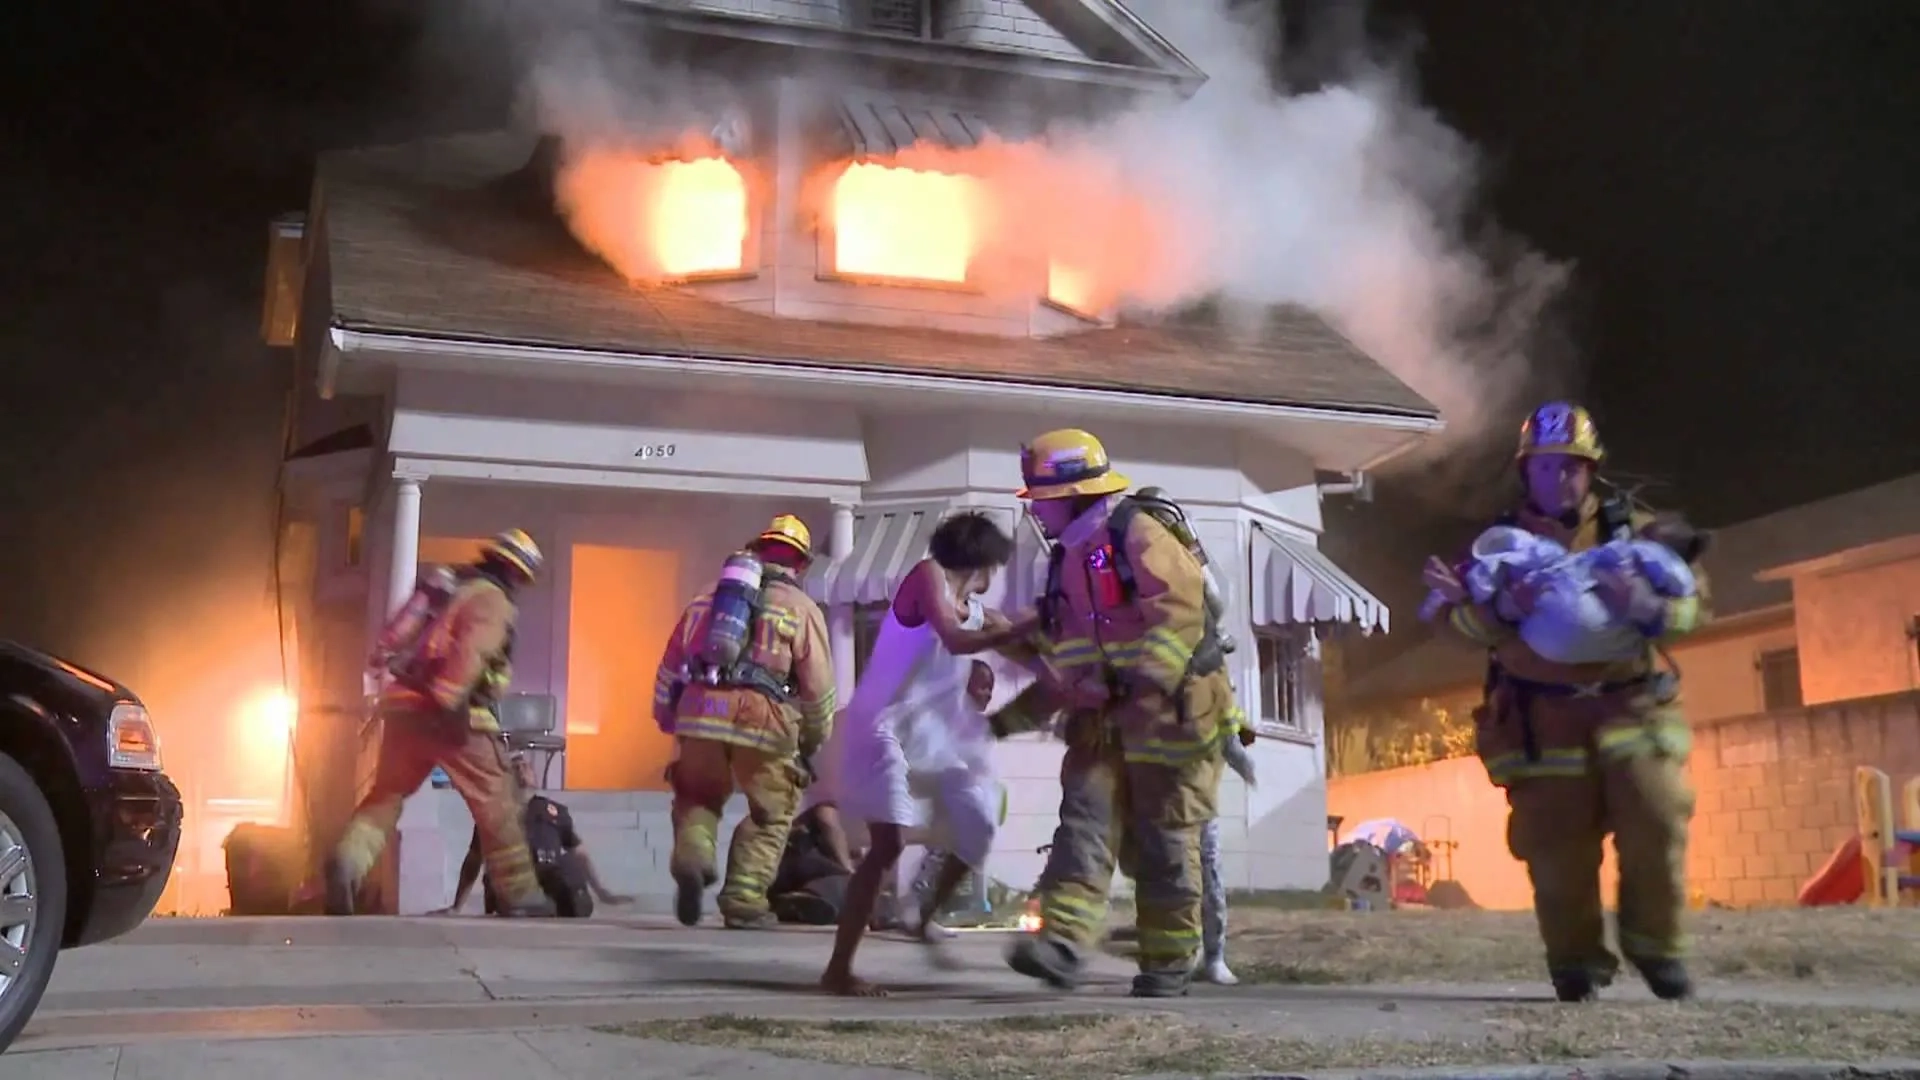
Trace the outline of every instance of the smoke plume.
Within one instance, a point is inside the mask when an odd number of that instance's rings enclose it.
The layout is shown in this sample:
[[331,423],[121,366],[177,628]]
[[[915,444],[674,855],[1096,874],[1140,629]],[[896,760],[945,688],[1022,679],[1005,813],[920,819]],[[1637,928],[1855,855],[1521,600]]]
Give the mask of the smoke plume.
[[[1208,82],[1188,101],[1154,101],[1086,126],[1054,126],[1043,142],[994,141],[964,152],[917,145],[886,165],[975,176],[969,228],[1002,252],[1019,245],[1030,258],[993,259],[969,284],[1032,292],[1035,258],[1071,270],[1090,310],[1131,309],[1151,315],[1214,299],[1229,314],[1287,302],[1312,308],[1441,411],[1448,431],[1396,467],[1429,472],[1424,488],[1451,497],[1484,470],[1488,447],[1504,446],[1526,398],[1564,390],[1573,366],[1549,331],[1570,270],[1509,235],[1474,223],[1478,155],[1465,139],[1415,100],[1402,73],[1354,58],[1344,78],[1307,93],[1280,93],[1268,57],[1275,30],[1248,23],[1221,0],[1134,0],[1133,8],[1207,73]],[[582,243],[636,282],[663,276],[643,237],[648,158],[672,146],[692,154],[722,154],[745,120],[723,106],[732,89],[613,45],[591,12],[544,4],[514,27],[540,125],[565,143],[556,189],[559,208]],[[814,177],[805,189],[806,210],[822,223],[832,221],[831,183]]]

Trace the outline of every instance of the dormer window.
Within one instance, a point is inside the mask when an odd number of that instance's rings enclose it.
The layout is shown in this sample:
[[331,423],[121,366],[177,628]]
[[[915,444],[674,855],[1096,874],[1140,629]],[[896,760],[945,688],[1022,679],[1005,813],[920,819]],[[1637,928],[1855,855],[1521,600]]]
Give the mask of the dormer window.
[[1056,258],[1049,260],[1045,298],[1052,305],[1083,319],[1098,321],[1100,312],[1107,306],[1099,295],[1099,287],[1093,273],[1077,265]]
[[830,276],[903,283],[966,286],[982,239],[979,233],[981,198],[977,180],[970,176],[885,166],[869,162],[853,162],[833,182],[828,227],[823,234],[823,261]]
[[585,153],[556,177],[556,196],[575,236],[633,282],[684,281],[738,276],[756,271],[755,210],[747,177],[731,160],[710,152],[651,156],[611,151]]
[[745,268],[750,206],[745,181],[738,169],[723,158],[713,157],[689,161],[669,161],[651,167],[647,180],[656,192],[651,202],[653,218],[647,230],[654,239],[655,256],[665,277],[679,280],[706,275],[738,273]]

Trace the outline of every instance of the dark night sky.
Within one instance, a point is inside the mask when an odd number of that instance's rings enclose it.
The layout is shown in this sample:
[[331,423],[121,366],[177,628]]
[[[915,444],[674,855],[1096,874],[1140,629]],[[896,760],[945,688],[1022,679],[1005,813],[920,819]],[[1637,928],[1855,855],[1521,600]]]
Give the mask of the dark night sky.
[[[1530,3],[1387,3],[1392,25],[1418,24],[1424,98],[1487,152],[1491,212],[1546,252],[1579,263],[1571,334],[1592,374],[1590,394],[1621,467],[1672,481],[1660,496],[1721,522],[1920,469],[1912,368],[1920,353],[1920,146],[1920,5],[1900,0],[1600,0]],[[255,564],[264,589],[286,374],[255,338],[267,219],[304,206],[313,151],[462,123],[500,106],[479,76],[488,64],[422,48],[403,0],[258,3],[236,0],[100,5],[77,1],[11,10],[1,73],[10,110],[0,180],[6,410],[0,539],[13,561],[0,590],[0,630],[107,663],[164,629],[165,615],[140,606]]]

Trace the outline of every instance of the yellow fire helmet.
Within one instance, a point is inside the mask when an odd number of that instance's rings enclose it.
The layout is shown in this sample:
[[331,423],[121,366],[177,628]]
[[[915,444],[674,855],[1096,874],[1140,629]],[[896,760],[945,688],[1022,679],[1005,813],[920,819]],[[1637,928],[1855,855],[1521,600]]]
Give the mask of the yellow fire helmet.
[[798,516],[782,514],[773,518],[768,527],[756,538],[756,542],[770,542],[783,544],[799,552],[802,556],[810,559],[812,555],[810,529]]
[[534,579],[543,563],[543,556],[538,546],[528,533],[520,529],[509,529],[498,534],[484,543],[480,553],[483,560],[488,559],[496,560],[514,568],[530,581]]
[[1031,500],[1051,500],[1079,495],[1098,496],[1126,490],[1132,484],[1127,477],[1113,470],[1106,451],[1100,441],[1089,432],[1078,429],[1059,429],[1042,434],[1021,449],[1021,466],[1025,486],[1016,497]]
[[1581,458],[1597,463],[1605,457],[1605,450],[1599,438],[1597,428],[1587,408],[1565,402],[1551,402],[1536,409],[1524,423],[1521,429],[1516,459],[1524,459],[1535,455],[1558,454]]

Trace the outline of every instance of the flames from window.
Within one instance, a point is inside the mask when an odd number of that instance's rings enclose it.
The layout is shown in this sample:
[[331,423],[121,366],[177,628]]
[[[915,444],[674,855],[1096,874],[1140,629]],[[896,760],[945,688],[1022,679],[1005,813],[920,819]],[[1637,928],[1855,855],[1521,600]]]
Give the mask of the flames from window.
[[859,162],[848,166],[833,183],[830,220],[833,231],[833,272],[842,275],[949,283],[966,283],[977,250],[982,222],[981,192],[971,176]]
[[[822,231],[821,270],[855,279],[959,286],[1011,300],[1044,297],[1078,314],[1100,316],[1124,298],[1151,304],[1182,295],[1193,280],[1182,228],[1164,200],[1153,200],[1101,156],[1058,142],[1048,145],[990,140],[964,151],[920,145],[890,157],[826,163],[809,174],[801,192],[801,216]],[[590,149],[571,154],[556,183],[557,202],[577,238],[636,283],[666,281],[744,269],[754,208],[769,197],[752,182],[754,171],[735,167],[711,145],[694,140],[665,161],[626,152]]]
[[1185,283],[1171,277],[1183,268],[1180,237],[1169,216],[1097,156],[1070,146],[990,140],[964,151],[919,145],[892,157],[825,167],[804,197],[831,238],[829,272],[855,277],[957,284],[1011,298],[1042,296],[1078,314],[1103,315],[1125,296],[1152,302],[1176,294]]
[[1076,262],[1057,256],[1049,257],[1047,282],[1045,294],[1047,299],[1073,312],[1085,315],[1097,315],[1106,305],[1100,293],[1097,274]]
[[748,183],[740,170],[720,155],[698,151],[664,161],[629,153],[591,151],[572,157],[556,178],[556,198],[577,238],[631,281],[676,280],[742,271],[745,263],[750,216]]

